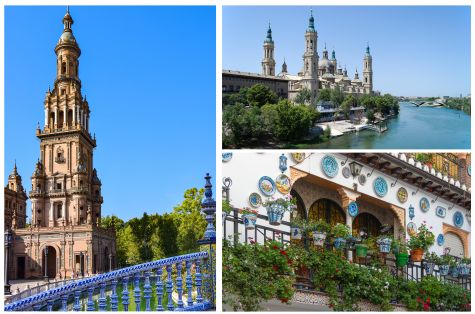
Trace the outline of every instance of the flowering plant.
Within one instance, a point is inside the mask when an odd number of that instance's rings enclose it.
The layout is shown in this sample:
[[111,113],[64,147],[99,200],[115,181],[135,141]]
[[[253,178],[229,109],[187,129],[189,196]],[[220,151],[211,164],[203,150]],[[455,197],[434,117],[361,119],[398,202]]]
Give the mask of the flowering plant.
[[350,234],[350,229],[347,225],[339,223],[337,223],[332,229],[332,235],[336,238],[347,238]]
[[331,227],[327,222],[321,219],[319,219],[319,220],[315,222],[311,222],[309,225],[310,230],[313,231],[325,232],[326,233],[330,231]]
[[257,215],[258,211],[256,210],[250,209],[249,207],[245,207],[239,210],[239,211],[242,215],[251,214]]
[[435,252],[426,252],[424,256],[424,258],[427,262],[432,263],[436,263],[434,264],[440,265],[441,259]]
[[290,194],[286,194],[283,198],[277,198],[271,197],[265,202],[263,204],[264,207],[269,207],[275,204],[277,204],[283,207],[284,208],[284,212],[287,211],[292,212],[297,207],[296,204],[296,199],[291,196]]
[[434,235],[429,229],[425,223],[425,220],[424,223],[420,225],[416,234],[410,236],[410,239],[408,244],[410,249],[414,250],[417,249],[422,249],[425,251],[434,244],[435,240],[435,236]]

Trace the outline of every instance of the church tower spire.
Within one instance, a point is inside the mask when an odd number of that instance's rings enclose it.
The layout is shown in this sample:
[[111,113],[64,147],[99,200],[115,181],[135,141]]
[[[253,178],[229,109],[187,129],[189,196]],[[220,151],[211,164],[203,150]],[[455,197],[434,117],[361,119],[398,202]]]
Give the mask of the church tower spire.
[[311,92],[311,103],[316,99],[318,92],[318,64],[317,45],[318,35],[315,29],[313,13],[312,9],[310,13],[309,23],[305,35],[305,51],[303,57],[303,72],[302,85]]
[[366,51],[363,62],[364,62],[363,67],[363,82],[364,90],[365,94],[371,94],[373,91],[373,79],[372,60],[372,56],[371,56],[369,44],[367,44]]
[[274,49],[274,42],[272,38],[272,32],[270,22],[269,23],[268,29],[267,31],[267,35],[263,45],[264,51],[264,57],[262,61],[262,74],[265,75],[271,76],[275,76],[275,70]]

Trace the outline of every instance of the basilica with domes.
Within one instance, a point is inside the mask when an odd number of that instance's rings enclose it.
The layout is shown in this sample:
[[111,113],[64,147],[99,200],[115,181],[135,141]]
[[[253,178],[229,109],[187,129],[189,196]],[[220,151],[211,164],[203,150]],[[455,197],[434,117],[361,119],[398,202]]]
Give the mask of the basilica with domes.
[[318,34],[315,27],[315,21],[311,11],[307,28],[304,35],[305,41],[305,47],[303,57],[303,62],[301,71],[296,74],[292,74],[288,72],[285,60],[283,62],[281,72],[276,74],[275,68],[276,62],[274,56],[274,41],[272,37],[272,30],[270,24],[267,31],[267,35],[263,44],[264,56],[261,63],[262,67],[261,74],[227,70],[223,70],[223,92],[236,92],[243,87],[249,87],[258,83],[268,86],[281,97],[286,97],[293,100],[300,92],[306,89],[311,92],[312,101],[317,98],[319,90],[324,89],[335,89],[339,88],[344,94],[373,94],[373,79],[372,56],[368,44],[363,59],[363,69],[361,79],[357,69],[356,69],[352,79],[349,76],[345,65],[344,69],[337,60],[335,51],[333,50],[330,57],[325,44],[321,58],[318,53]]

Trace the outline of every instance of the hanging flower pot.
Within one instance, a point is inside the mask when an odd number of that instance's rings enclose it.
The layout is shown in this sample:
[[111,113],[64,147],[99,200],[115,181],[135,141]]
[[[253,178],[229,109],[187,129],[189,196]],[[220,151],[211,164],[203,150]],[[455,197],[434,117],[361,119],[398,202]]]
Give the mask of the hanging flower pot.
[[435,265],[435,263],[433,262],[428,262],[424,263],[424,269],[427,275],[432,275]]
[[459,275],[459,268],[458,266],[454,266],[450,268],[450,276],[455,277],[453,278],[457,278]]
[[290,236],[291,240],[301,240],[302,236],[301,228],[297,226],[291,226],[291,231]]
[[368,247],[366,245],[362,245],[358,244],[356,246],[356,256],[359,257],[366,257],[368,252]]
[[450,266],[448,265],[439,265],[439,272],[441,276],[447,276],[449,272],[450,268]]
[[246,229],[250,230],[255,229],[256,224],[257,220],[257,215],[255,214],[243,214],[242,217],[244,224]]
[[326,236],[327,236],[326,232],[317,231],[313,231],[312,233],[314,244],[314,245],[319,246],[323,246],[325,242]]
[[469,275],[470,271],[470,266],[468,264],[464,263],[460,263],[458,267],[459,267],[459,271],[460,275]]
[[399,267],[403,267],[407,265],[409,258],[409,254],[400,252],[396,254],[396,265]]
[[381,253],[389,253],[391,248],[392,239],[390,238],[379,238],[377,242],[379,246],[379,249]]
[[345,246],[346,240],[343,238],[335,238],[334,241],[334,247],[337,249],[343,249]]
[[267,208],[267,213],[269,224],[274,225],[280,225],[282,220],[285,209],[283,205],[276,203],[272,203],[274,204],[270,204]]
[[417,248],[410,251],[411,257],[411,261],[414,262],[421,262],[423,257],[424,250],[421,248]]

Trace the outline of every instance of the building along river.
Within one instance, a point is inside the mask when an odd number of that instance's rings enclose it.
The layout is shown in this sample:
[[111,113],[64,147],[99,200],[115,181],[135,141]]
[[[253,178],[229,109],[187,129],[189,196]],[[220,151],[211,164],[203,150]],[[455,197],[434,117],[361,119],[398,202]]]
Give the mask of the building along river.
[[419,107],[407,102],[401,102],[399,116],[387,121],[388,130],[380,134],[374,131],[366,130],[354,133],[350,133],[334,138],[327,142],[317,144],[307,148],[342,149],[356,148],[361,149],[470,149],[470,135],[471,117],[462,111],[455,110],[442,107],[435,108],[425,107]]

